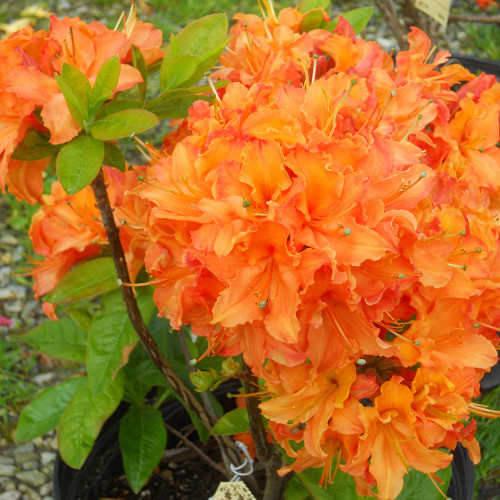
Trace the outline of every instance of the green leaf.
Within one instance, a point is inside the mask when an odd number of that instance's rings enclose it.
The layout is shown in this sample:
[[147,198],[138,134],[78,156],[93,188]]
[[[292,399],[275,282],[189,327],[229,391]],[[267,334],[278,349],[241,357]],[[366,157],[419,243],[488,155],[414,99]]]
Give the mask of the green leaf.
[[60,456],[69,466],[77,469],[81,467],[92,448],[95,440],[104,422],[115,410],[121,401],[123,394],[124,377],[120,372],[106,389],[97,396],[93,396],[88,383],[79,387],[69,402],[60,419],[57,432]]
[[101,167],[104,155],[104,146],[102,142],[86,135],[80,135],[62,147],[57,157],[56,166],[57,176],[66,192],[71,195],[77,193],[91,183],[98,173]]
[[16,433],[16,442],[29,441],[52,430],[57,426],[62,414],[68,403],[78,388],[87,382],[85,377],[80,377],[67,380],[56,386],[48,387],[37,394],[29,405],[24,408],[20,415]]
[[232,435],[245,432],[249,430],[250,426],[248,412],[246,408],[238,408],[224,414],[218,421],[212,429],[211,433],[218,435]]
[[160,87],[165,90],[175,89],[190,79],[194,74],[198,67],[198,62],[197,57],[185,54],[178,57],[171,61],[165,58],[160,70]]
[[84,308],[75,307],[71,308],[67,308],[64,312],[72,319],[82,328],[87,331],[89,329],[92,317],[89,311]]
[[142,408],[131,407],[120,423],[119,438],[125,472],[129,483],[133,490],[137,494],[149,477],[160,460],[165,450],[167,435],[162,416],[158,409],[147,407]]
[[301,32],[308,32],[317,29],[322,28],[326,23],[323,17],[323,14],[321,10],[312,10],[306,14],[302,20],[301,25]]
[[303,13],[306,13],[314,9],[321,8],[325,10],[328,13],[330,9],[330,0],[300,0],[298,7],[298,10]]
[[[188,89],[178,89],[166,90],[158,96],[150,101],[146,105],[146,109],[153,111],[166,101],[176,98],[196,95],[200,96],[213,91],[209,85],[204,86],[192,87]],[[222,80],[214,83],[214,87],[217,89],[225,86],[229,83],[227,80]]]
[[71,114],[80,127],[84,127],[85,123],[88,119],[88,97],[91,91],[91,87],[89,82],[85,75],[78,69],[71,65],[64,63],[61,71],[61,75],[55,75],[59,88],[63,94]]
[[97,76],[89,98],[89,105],[92,110],[92,114],[93,116],[103,102],[111,98],[117,86],[121,70],[121,64],[119,56],[115,55],[103,63],[99,71]]
[[112,257],[101,257],[83,263],[69,271],[59,282],[57,286],[54,290],[44,297],[44,300],[56,304],[69,304],[85,298],[91,298],[110,291],[117,288],[118,286],[114,263]]
[[144,100],[146,96],[148,80],[148,69],[142,52],[133,44],[131,50],[132,56],[132,63],[135,68],[139,71],[142,77],[143,82],[139,83],[138,86],[141,100]]
[[166,51],[162,65],[169,66],[180,56],[185,55],[190,55],[196,57],[198,64],[198,68],[191,78],[186,83],[186,88],[197,82],[205,73],[211,69],[224,49],[228,40],[227,36],[228,24],[227,16],[224,14],[212,14],[190,24],[182,30],[175,37],[171,37],[171,42]]
[[127,137],[133,134],[139,133],[149,129],[158,124],[158,119],[156,115],[144,109],[130,109],[110,114],[96,121],[91,128],[90,131],[93,137],[105,141]]
[[[138,343],[131,355],[128,363],[123,370],[126,375],[126,390],[134,395],[134,400],[142,398],[155,386],[168,386],[168,384],[156,366],[151,360],[147,354],[142,344]],[[165,318],[160,318],[154,312],[148,326],[149,330],[152,336],[162,353],[166,356],[166,341],[167,333],[170,328],[170,322]]]
[[19,143],[12,155],[12,158],[22,161],[33,161],[45,158],[50,158],[59,151],[60,147],[53,145],[48,142],[47,134],[38,131],[30,130],[25,136],[22,143]]
[[113,167],[125,173],[126,168],[126,164],[124,156],[122,150],[116,145],[112,143],[106,142],[104,144],[105,148],[103,164],[105,165]]
[[207,96],[191,95],[186,95],[188,96],[177,97],[167,100],[160,104],[152,110],[159,119],[174,118],[182,118],[186,116],[189,109],[195,101],[202,100],[210,102],[212,98]]
[[20,337],[22,341],[32,346],[42,353],[52,357],[84,363],[85,362],[87,341],[87,332],[74,321],[70,318],[62,318],[57,321],[48,321],[28,332]]
[[126,110],[131,109],[139,109],[144,108],[144,104],[142,101],[131,99],[122,99],[118,100],[114,100],[107,103],[102,106],[97,114],[97,118],[100,119],[104,117],[117,112]]
[[[412,469],[405,477],[404,486],[402,492],[398,495],[397,500],[419,500],[423,499],[428,500],[442,500],[442,496],[427,475],[414,469]],[[451,478],[452,469],[451,466],[436,472],[436,473],[443,482],[440,487],[443,492],[447,491]]]
[[[373,7],[363,7],[344,12],[342,15],[351,25],[357,35],[361,33],[368,23],[373,13]],[[332,31],[336,28],[340,17],[337,17],[328,23],[323,27],[325,30]]]
[[219,386],[224,380],[215,370],[209,368],[209,371],[202,370],[198,370],[189,374],[191,382],[196,388],[196,392],[203,392],[210,389],[213,390]]
[[[89,332],[87,356],[87,369],[90,387],[93,394],[98,395],[103,391],[117,373],[128,361],[129,356],[138,341],[137,335],[128,317],[121,293],[118,289],[106,296],[102,301],[102,309],[94,316]],[[148,322],[155,308],[152,298],[152,289],[142,289],[138,294],[138,302],[144,321]]]

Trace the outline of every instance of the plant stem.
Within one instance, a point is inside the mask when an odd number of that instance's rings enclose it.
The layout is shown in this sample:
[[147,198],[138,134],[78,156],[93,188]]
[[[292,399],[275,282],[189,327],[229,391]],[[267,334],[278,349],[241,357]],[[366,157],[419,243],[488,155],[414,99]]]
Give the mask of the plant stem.
[[[281,477],[277,474],[277,470],[282,464],[282,460],[281,455],[275,445],[267,441],[267,436],[261,412],[258,406],[258,401],[255,397],[247,396],[246,401],[252,435],[255,442],[257,457],[266,470],[266,483],[263,500],[277,500],[282,498],[284,490],[288,477]],[[250,368],[244,363],[244,372],[245,376],[241,378],[242,384],[247,394],[253,393],[258,385],[256,377],[252,375]]]
[[[206,411],[193,394],[179,378],[156,344],[142,318],[132,287],[121,286],[121,291],[129,318],[143,345],[148,355],[165,379],[180,396],[188,408],[196,414],[207,428],[211,429],[215,422]],[[128,271],[123,249],[120,241],[119,234],[113,215],[107,192],[102,168],[91,185],[100,211],[103,224],[106,231],[118,279],[123,283],[130,283],[130,277]],[[240,455],[233,441],[228,436],[214,436],[221,449],[221,453],[227,469],[226,476],[231,477],[229,466],[231,462],[237,465],[240,461]]]
[[493,24],[494,23],[500,23],[500,16],[480,16],[461,14],[450,14],[448,20],[450,22],[458,22],[463,21],[468,22],[489,23]]
[[185,443],[189,447],[192,449],[215,470],[219,472],[221,475],[226,476],[227,474],[225,469],[215,462],[207,455],[197,446],[181,433],[171,426],[165,422],[164,424],[166,428],[169,432],[177,437]]
[[408,46],[406,38],[407,32],[406,26],[402,25],[400,21],[400,17],[397,12],[392,0],[374,0],[374,2],[384,18],[387,24],[395,36],[400,49],[401,50],[406,50]]

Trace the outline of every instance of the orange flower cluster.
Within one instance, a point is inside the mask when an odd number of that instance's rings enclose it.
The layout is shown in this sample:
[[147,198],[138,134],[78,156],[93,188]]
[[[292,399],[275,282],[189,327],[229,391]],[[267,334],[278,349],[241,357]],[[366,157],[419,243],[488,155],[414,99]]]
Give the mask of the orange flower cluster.
[[30,26],[0,42],[0,191],[5,192],[6,184],[15,196],[34,204],[43,192],[42,173],[49,159],[35,162],[22,161],[11,158],[15,148],[24,138],[28,128],[50,133],[50,142],[55,145],[66,143],[80,133],[80,128],[73,118],[59,89],[55,76],[61,72],[62,65],[66,63],[78,68],[93,84],[102,64],[111,57],[118,54],[122,62],[120,76],[115,92],[129,89],[142,80],[140,72],[127,63],[131,61],[131,45],[136,45],[143,53],[148,64],[162,58],[162,31],[153,28],[151,24],[130,19],[122,31],[109,30],[99,22],[86,24],[78,18],[65,18],[61,20],[52,15],[49,31],[34,32]]
[[[37,298],[53,290],[61,279],[74,265],[106,252],[108,243],[106,234],[92,188],[88,186],[76,194],[69,197],[57,180],[52,186],[51,195],[42,195],[40,202],[41,206],[33,217],[29,233],[35,252],[43,257],[43,261],[31,259],[32,266],[30,273],[34,279],[34,291]],[[130,274],[133,279],[144,265],[144,254],[147,242],[143,229],[148,203],[126,193],[138,185],[137,173],[131,169],[124,173],[112,168],[105,167],[104,172],[111,204],[116,224],[120,227],[120,238],[125,254]]]
[[[190,323],[194,333],[208,337],[210,352],[228,356],[241,354],[256,375],[265,381],[265,400],[260,406],[276,439],[295,462],[280,472],[324,466],[323,480],[331,480],[336,463],[355,478],[359,494],[388,499],[399,495],[409,466],[429,474],[450,464],[451,456],[440,448],[454,449],[458,441],[467,446],[474,461],[480,460],[471,413],[492,414],[471,401],[479,393],[479,380],[497,361],[500,295],[499,199],[500,175],[499,125],[500,85],[486,75],[475,77],[459,65],[442,66],[450,54],[439,51],[431,62],[429,38],[416,28],[409,35],[410,50],[398,54],[394,63],[377,45],[356,38],[341,19],[337,32],[299,33],[301,13],[287,9],[265,20],[240,15],[218,76],[233,80],[211,105],[200,100],[193,105],[181,132],[167,139],[169,152],[155,152],[144,183],[133,191],[151,204],[146,226],[150,243],[145,254],[146,269],[154,279],[156,306],[175,328]],[[455,84],[470,81],[456,92]]]

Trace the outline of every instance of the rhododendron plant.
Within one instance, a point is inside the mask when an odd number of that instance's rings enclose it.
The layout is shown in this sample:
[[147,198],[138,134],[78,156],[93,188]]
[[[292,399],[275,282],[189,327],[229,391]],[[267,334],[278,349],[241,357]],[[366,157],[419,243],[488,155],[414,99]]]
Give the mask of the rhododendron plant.
[[[33,32],[29,27],[0,43],[0,116],[2,120],[0,178],[3,188],[39,207],[29,232],[40,259],[31,260],[35,291],[52,320],[24,337],[43,351],[47,337],[61,336],[61,350],[50,354],[86,363],[87,379],[78,377],[41,393],[21,414],[17,439],[29,439],[50,429],[37,415],[52,400],[50,428],[57,426],[62,459],[75,468],[82,466],[101,425],[123,398],[133,405],[129,413],[148,420],[143,433],[156,433],[159,411],[145,405],[145,397],[157,385],[159,400],[175,392],[191,412],[200,437],[212,431],[227,464],[241,461],[233,443],[220,428],[229,422],[233,434],[250,444],[249,431],[268,478],[263,498],[287,498],[292,489],[315,488],[305,474],[318,469],[317,483],[334,491],[339,477],[353,478],[358,495],[394,500],[404,489],[410,468],[429,476],[430,495],[446,490],[453,450],[462,444],[476,464],[480,458],[473,415],[496,416],[496,412],[475,403],[481,378],[497,361],[500,300],[499,289],[500,85],[492,75],[474,75],[458,64],[448,64],[449,51],[434,51],[426,34],[414,27],[408,35],[409,49],[392,56],[357,35],[369,19],[371,9],[358,9],[333,20],[315,1],[276,13],[270,1],[262,1],[262,17],[237,13],[228,37],[226,16],[211,15],[187,27],[162,48],[159,32],[130,14],[113,30],[77,19],[52,20],[49,32]],[[209,397],[199,398],[180,380],[187,377],[190,356],[198,365],[190,380],[202,392],[232,377],[241,378],[251,424],[241,417],[244,407],[223,416],[215,412]],[[135,491],[141,488],[165,449],[164,436],[146,451],[144,442],[122,443],[126,472],[145,451],[149,457],[139,476],[127,474]],[[116,141],[132,134],[147,162],[142,167],[125,162]],[[156,147],[135,136],[168,117],[173,130]],[[173,329],[189,357],[181,361],[159,347]],[[151,99],[147,87],[148,74],[159,70],[161,92]],[[49,194],[43,194],[43,170],[58,173]],[[206,84],[192,87],[218,61]],[[74,437],[75,426],[89,433],[90,439]],[[96,410],[82,415],[83,402]]]

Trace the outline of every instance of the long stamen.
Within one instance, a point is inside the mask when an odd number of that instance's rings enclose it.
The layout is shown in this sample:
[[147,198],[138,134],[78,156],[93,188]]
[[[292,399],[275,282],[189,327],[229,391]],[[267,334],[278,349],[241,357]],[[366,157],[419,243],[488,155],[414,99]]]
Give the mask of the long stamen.
[[414,346],[418,346],[420,345],[420,341],[413,341],[407,338],[391,329],[387,328],[386,329],[387,331],[397,337],[407,342],[416,345]]
[[423,117],[423,115],[421,114],[419,114],[416,120],[409,130],[407,132],[401,141],[401,142],[406,141],[409,136],[418,125],[418,124]]
[[336,117],[346,99],[351,91],[358,82],[353,78],[350,82],[349,86],[338,103],[335,107],[330,116],[324,128],[325,132],[331,125],[330,135],[332,134],[335,128],[332,124],[335,124]]
[[481,249],[480,247],[475,250],[471,251],[468,251],[468,252],[463,249],[461,249],[460,253],[456,254],[453,254],[449,255],[449,258],[458,257],[467,255],[478,254],[482,252],[482,247]]
[[402,183],[395,193],[383,200],[387,203],[393,201],[406,191],[413,187],[417,184],[423,179],[427,177],[427,172],[424,170],[417,179],[407,184],[406,183]]
[[475,322],[474,327],[482,326],[489,329],[496,331],[500,330],[498,329],[500,328],[494,327],[492,326],[482,322],[476,321],[476,324]]
[[214,85],[213,80],[209,77],[207,77],[207,79],[212,91],[213,91],[215,99],[221,104],[222,104],[222,102],[220,98]]
[[316,77],[317,65],[317,61],[319,56],[316,54],[314,54],[313,57],[313,67],[311,79],[311,84],[314,83]]
[[426,475],[427,475],[433,484],[445,500],[451,500],[441,489],[437,483],[432,477],[431,474],[427,473]]
[[451,263],[445,263],[450,267],[461,269],[464,271],[466,271],[467,267],[464,263],[464,265],[460,265]]
[[500,411],[491,409],[486,406],[478,403],[469,403],[468,407],[471,413],[488,418],[496,418],[500,417]]

